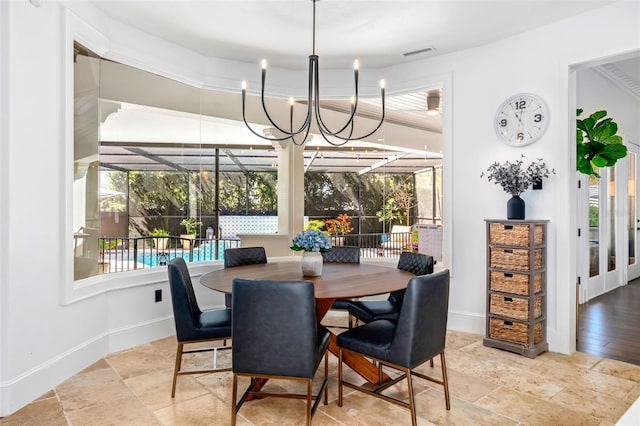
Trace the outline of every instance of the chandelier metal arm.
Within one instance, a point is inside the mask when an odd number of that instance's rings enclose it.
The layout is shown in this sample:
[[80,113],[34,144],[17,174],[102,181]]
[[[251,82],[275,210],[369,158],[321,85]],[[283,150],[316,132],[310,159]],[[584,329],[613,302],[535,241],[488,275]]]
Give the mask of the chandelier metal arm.
[[[367,138],[375,133],[380,128],[384,121],[385,115],[385,91],[383,87],[381,90],[381,107],[382,115],[379,122],[373,130],[366,134],[356,137],[352,137],[354,121],[354,117],[357,106],[357,101],[352,108],[350,119],[344,127],[339,132],[331,132],[322,122],[322,120],[318,103],[316,105],[316,120],[318,123],[318,127],[323,135],[326,134],[344,141],[344,143],[335,146],[339,146],[351,140],[362,140]],[[351,125],[351,131],[348,137],[345,137],[340,135],[348,125]]]
[[314,74],[315,106],[316,121],[318,122],[318,127],[323,129],[326,134],[337,137],[340,134],[345,131],[346,128],[350,126],[353,128],[353,122],[357,108],[358,102],[358,71],[356,68],[354,71],[355,90],[354,101],[349,118],[342,128],[336,131],[331,131],[323,121],[321,116],[320,107],[319,82],[319,69],[318,58],[316,55],[315,62]]
[[[246,126],[251,132],[252,133],[260,138],[272,141],[283,141],[291,138],[291,136],[287,136],[279,138],[275,137],[268,137],[260,134],[253,129],[247,121],[246,119],[245,110],[245,92],[243,89],[242,98],[242,114],[243,120]],[[289,134],[289,132],[285,132],[285,134]]]
[[381,110],[382,114],[380,120],[377,125],[373,130],[366,134],[358,137],[351,138],[348,140],[362,140],[374,134],[380,128],[384,121],[385,115],[385,91],[383,87],[381,90]]
[[249,130],[252,133],[258,137],[264,139],[271,141],[284,141],[288,139],[291,139],[291,136],[287,136],[280,138],[273,137],[269,137],[264,135],[262,135],[254,130],[253,129],[249,124],[246,119],[244,113],[244,98],[243,96],[242,103],[242,120]]
[[[321,135],[326,142],[333,146],[339,147],[344,145],[349,141],[351,136],[353,132],[354,127],[352,122],[349,137],[345,138],[341,138],[337,136],[326,133],[324,129],[323,130],[321,126],[318,127],[320,135]],[[328,136],[332,136],[337,138],[342,141],[338,142],[330,140]]]
[[[304,131],[306,126],[307,120],[303,124],[297,131],[293,131],[293,129],[289,130],[285,130],[276,124],[271,117],[266,106],[265,98],[264,94],[265,92],[266,70],[264,67],[262,70],[261,95],[261,101],[264,113],[270,124],[274,127],[280,132],[287,135],[292,136],[296,135]],[[310,122],[310,117],[308,117],[308,118]]]
[[304,145],[306,141],[310,131],[310,125],[306,127],[306,131],[305,131],[303,139],[300,142],[296,141],[295,136],[295,135],[290,136],[291,141],[296,145],[300,146]]

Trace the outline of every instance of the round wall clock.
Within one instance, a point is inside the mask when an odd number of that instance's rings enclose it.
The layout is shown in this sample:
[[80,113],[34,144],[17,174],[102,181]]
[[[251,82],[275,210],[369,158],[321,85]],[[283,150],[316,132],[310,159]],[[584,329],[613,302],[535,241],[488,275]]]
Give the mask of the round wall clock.
[[536,95],[527,93],[522,93],[511,96],[502,103],[496,112],[494,123],[496,135],[504,142],[512,146],[524,146],[532,143],[536,141],[544,134],[549,122],[549,115],[548,108],[543,99]]

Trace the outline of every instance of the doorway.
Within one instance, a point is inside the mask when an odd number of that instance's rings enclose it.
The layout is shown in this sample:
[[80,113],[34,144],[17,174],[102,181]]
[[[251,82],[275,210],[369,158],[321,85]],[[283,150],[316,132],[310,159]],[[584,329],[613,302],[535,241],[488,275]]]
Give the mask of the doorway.
[[[637,183],[640,178],[640,143],[640,125],[637,118],[640,114],[640,89],[633,87],[640,86],[640,51],[632,53],[580,68],[576,73],[576,107],[584,110],[582,119],[597,111],[606,110],[608,115],[618,124],[618,132],[628,150],[627,156],[617,162],[615,166],[598,169],[601,178],[579,174],[578,185],[578,224],[579,228],[577,272],[578,280],[578,312],[576,326],[577,350],[601,356],[609,356],[594,348],[605,346],[604,340],[595,343],[593,334],[607,335],[622,322],[631,327],[634,320],[622,304],[628,291],[627,284],[634,280],[633,287],[640,285],[640,228],[640,208]],[[616,322],[604,312],[616,312]]]
[[636,254],[640,248],[638,228],[640,217],[636,183],[640,178],[638,161],[640,152],[637,142],[640,130],[637,118],[640,112],[640,80],[640,51],[618,57],[612,58],[606,63],[600,61],[596,64],[579,69],[576,73],[576,107],[585,110],[579,118],[584,119],[597,111],[606,111],[606,118],[611,118],[618,126],[617,134],[621,136],[629,152],[626,157],[617,161],[614,166],[597,169],[600,178],[579,174],[578,210],[579,238],[579,258],[577,263],[579,280],[578,303],[583,303],[626,284],[631,280],[640,276],[640,260]]

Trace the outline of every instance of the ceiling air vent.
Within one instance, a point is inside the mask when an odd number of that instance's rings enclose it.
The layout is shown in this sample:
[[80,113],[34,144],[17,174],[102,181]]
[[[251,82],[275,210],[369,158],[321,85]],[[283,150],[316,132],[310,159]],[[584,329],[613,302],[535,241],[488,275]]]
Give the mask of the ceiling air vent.
[[403,53],[404,56],[411,56],[419,54],[424,53],[435,51],[435,48],[433,47],[428,47],[421,49]]

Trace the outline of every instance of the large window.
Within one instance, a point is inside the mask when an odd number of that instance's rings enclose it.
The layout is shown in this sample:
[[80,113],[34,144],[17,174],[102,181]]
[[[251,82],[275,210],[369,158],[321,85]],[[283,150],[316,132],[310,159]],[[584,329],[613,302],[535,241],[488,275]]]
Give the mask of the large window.
[[73,211],[74,245],[74,276],[76,280],[97,274],[98,270],[99,246],[98,242],[99,230],[99,211],[98,207],[99,191],[99,161],[100,75],[100,60],[96,55],[76,44],[74,51],[74,138],[73,187],[74,207]]
[[[426,194],[421,176],[435,169],[426,163],[441,160],[419,150],[368,142],[350,143],[343,147],[330,146],[320,138],[313,138],[298,152],[304,165],[303,172],[280,159],[284,146],[251,135],[240,118],[240,95],[198,88],[99,57],[76,43],[74,70],[75,115],[73,216],[75,280],[103,273],[157,266],[174,256],[182,256],[192,261],[220,259],[225,248],[238,243],[238,233],[281,233],[278,219],[279,189],[278,174],[290,166],[287,180],[304,180],[304,216],[324,220],[347,214],[352,221],[353,234],[386,233],[395,224],[412,224],[435,220],[439,213],[432,201],[434,190]],[[378,138],[384,138],[385,126],[401,126],[391,110]],[[340,114],[341,102],[331,102],[329,115]],[[256,131],[269,132],[265,125],[254,124]],[[271,100],[270,105],[277,109],[283,101]],[[258,103],[250,97],[249,104]]]

